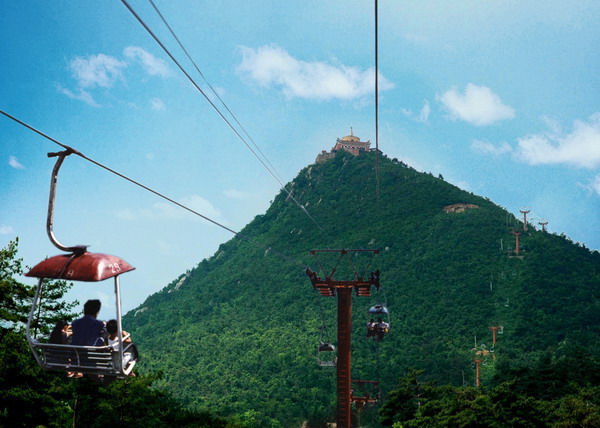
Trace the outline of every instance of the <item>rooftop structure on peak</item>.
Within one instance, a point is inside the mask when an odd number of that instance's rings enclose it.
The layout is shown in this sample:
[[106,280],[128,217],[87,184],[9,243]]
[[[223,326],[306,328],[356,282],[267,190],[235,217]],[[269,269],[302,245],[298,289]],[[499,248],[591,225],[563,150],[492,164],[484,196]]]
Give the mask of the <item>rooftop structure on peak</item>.
[[337,139],[335,146],[331,149],[331,153],[324,150],[317,156],[316,163],[321,163],[334,157],[338,151],[342,150],[350,153],[356,156],[363,152],[373,151],[370,147],[371,143],[370,141],[362,142],[359,137],[353,135],[353,131],[350,127],[350,135]]

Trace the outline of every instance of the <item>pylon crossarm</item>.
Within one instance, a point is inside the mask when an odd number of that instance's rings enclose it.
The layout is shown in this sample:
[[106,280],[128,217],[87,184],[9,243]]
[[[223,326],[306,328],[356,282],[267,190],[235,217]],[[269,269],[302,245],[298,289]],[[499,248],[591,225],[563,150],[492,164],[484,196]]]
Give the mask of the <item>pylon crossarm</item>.
[[319,267],[323,273],[324,276],[327,277],[327,273],[321,263],[317,255],[316,254],[311,252],[315,257],[316,260]]
[[[375,249],[327,249],[323,250],[310,250],[309,253],[314,256],[325,278],[325,281],[330,281],[332,280],[342,259],[350,253],[365,252],[370,252],[374,255],[379,253],[379,250]],[[340,255],[337,260],[330,273],[328,274],[318,257],[318,253],[339,253]],[[348,258],[349,263],[353,271],[353,279],[358,282],[365,282],[363,279],[372,262],[372,257],[367,264],[361,276],[352,260]],[[372,285],[379,286],[373,282],[374,272],[371,275],[372,282],[371,280]]]

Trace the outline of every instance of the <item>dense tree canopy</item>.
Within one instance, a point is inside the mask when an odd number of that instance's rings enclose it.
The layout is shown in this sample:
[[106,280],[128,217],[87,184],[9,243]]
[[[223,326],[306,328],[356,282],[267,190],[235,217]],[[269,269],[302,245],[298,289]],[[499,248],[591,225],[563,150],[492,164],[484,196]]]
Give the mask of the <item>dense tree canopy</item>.
[[[379,407],[367,407],[353,416],[363,426],[393,425],[400,426],[598,426],[600,305],[596,294],[600,276],[600,254],[561,237],[530,228],[521,237],[520,256],[516,257],[511,231],[524,225],[491,201],[461,190],[431,174],[420,173],[400,162],[382,157],[380,164],[381,200],[374,197],[373,153],[355,157],[343,152],[330,161],[303,169],[289,187],[323,228],[322,232],[281,192],[264,215],[259,215],[241,231],[264,248],[237,237],[221,245],[216,253],[169,284],[124,318],[124,328],[133,334],[142,356],[136,376],[102,388],[86,379],[68,379],[64,374],[43,372],[31,357],[22,331],[33,289],[15,279],[23,272],[15,240],[0,252],[0,426],[134,426],[255,427],[322,426],[333,419],[335,402],[335,370],[315,365],[318,340],[335,341],[336,299],[317,296],[303,270],[319,266],[307,253],[313,248],[380,248],[380,253],[373,261],[361,253],[336,270],[336,278],[352,274],[352,268],[380,270],[383,289],[369,298],[353,298],[353,379],[380,380],[383,394]],[[72,303],[62,299],[70,284],[60,280],[45,283],[44,304],[36,318],[36,327],[43,335],[57,319],[72,319]],[[378,302],[390,308],[390,333],[382,342],[365,341],[366,310]],[[474,358],[480,362],[482,389],[474,389]],[[320,262],[331,267],[336,262],[324,255]],[[490,327],[497,327],[497,343],[493,345]]]
[[[251,411],[289,426],[307,421],[332,421],[335,402],[335,371],[314,364],[321,325],[327,324],[326,336],[335,343],[336,299],[317,297],[302,266],[318,267],[307,251],[316,248],[379,248],[381,252],[370,265],[381,270],[382,290],[371,298],[353,298],[353,377],[363,379],[380,379],[384,392],[392,390],[399,375],[414,367],[425,370],[424,379],[457,386],[474,383],[473,359],[478,351],[482,357],[482,384],[489,386],[498,366],[509,361],[518,365],[562,343],[586,345],[598,356],[599,311],[596,288],[600,280],[600,255],[559,236],[536,230],[531,225],[521,237],[520,257],[515,257],[513,229],[523,230],[523,223],[487,199],[468,193],[433,175],[418,172],[399,161],[380,157],[381,201],[375,199],[374,153],[367,153],[357,157],[342,152],[331,160],[304,168],[289,186],[294,194],[323,228],[322,232],[282,191],[264,215],[259,215],[241,231],[244,235],[274,251],[265,250],[237,237],[221,245],[216,253],[172,282],[124,318],[146,356],[140,370],[164,370],[165,376],[160,382],[193,409],[213,406],[228,415]],[[381,344],[363,340],[367,309],[378,302],[390,307],[391,332]],[[360,424],[377,426],[377,413],[367,409],[362,415]],[[492,348],[490,326],[500,327],[496,346]],[[167,354],[162,346],[165,333],[172,339]],[[361,255],[352,261],[360,268],[369,262]],[[461,210],[444,209],[457,204],[468,208]],[[336,276],[350,273],[340,266]]]
[[500,367],[492,387],[479,389],[473,387],[437,386],[430,382],[418,380],[423,371],[412,371],[400,380],[398,388],[391,391],[380,411],[383,426],[406,427],[445,427],[450,426],[504,427],[508,426],[531,427],[600,427],[600,385],[598,381],[599,360],[581,348],[567,346],[542,356],[530,366],[523,366],[518,368]]

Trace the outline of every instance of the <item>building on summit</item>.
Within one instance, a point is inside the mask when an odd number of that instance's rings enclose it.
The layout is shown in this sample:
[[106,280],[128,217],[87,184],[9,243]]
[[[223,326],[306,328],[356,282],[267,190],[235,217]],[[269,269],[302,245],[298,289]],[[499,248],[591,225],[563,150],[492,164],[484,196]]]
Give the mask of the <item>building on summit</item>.
[[321,163],[334,157],[338,151],[342,150],[350,153],[356,156],[364,152],[374,151],[370,147],[371,141],[362,142],[359,137],[354,136],[353,133],[352,128],[350,128],[350,135],[344,137],[340,139],[338,138],[335,145],[329,153],[325,149],[316,157],[316,163]]

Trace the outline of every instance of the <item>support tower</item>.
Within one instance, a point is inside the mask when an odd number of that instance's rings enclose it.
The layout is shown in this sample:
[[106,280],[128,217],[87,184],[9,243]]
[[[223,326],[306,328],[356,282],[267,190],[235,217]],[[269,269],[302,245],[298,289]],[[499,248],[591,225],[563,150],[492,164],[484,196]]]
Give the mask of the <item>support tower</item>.
[[378,254],[379,250],[361,249],[339,250],[311,250],[310,254],[317,256],[318,253],[339,253],[340,255],[335,265],[329,273],[325,270],[319,261],[318,263],[325,277],[321,278],[308,267],[306,272],[310,279],[314,288],[324,297],[338,297],[338,320],[337,326],[338,330],[337,383],[337,398],[336,421],[338,428],[351,428],[351,409],[352,395],[351,386],[352,382],[351,373],[351,342],[352,320],[352,292],[361,297],[367,297],[371,295],[371,287],[380,287],[378,270],[370,273],[369,278],[365,277],[366,270],[360,275],[353,266],[354,271],[353,280],[334,280],[334,275],[341,260],[350,253],[367,252]]

